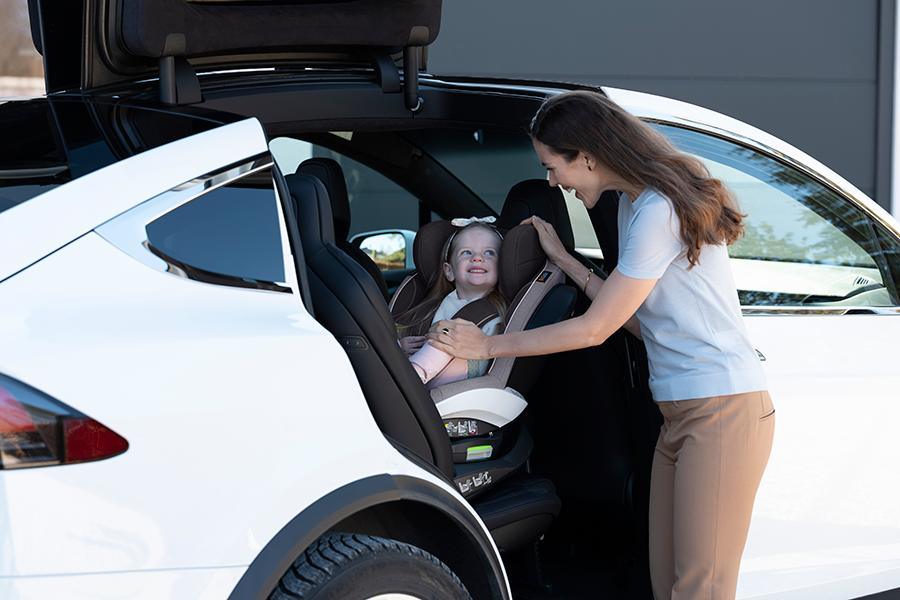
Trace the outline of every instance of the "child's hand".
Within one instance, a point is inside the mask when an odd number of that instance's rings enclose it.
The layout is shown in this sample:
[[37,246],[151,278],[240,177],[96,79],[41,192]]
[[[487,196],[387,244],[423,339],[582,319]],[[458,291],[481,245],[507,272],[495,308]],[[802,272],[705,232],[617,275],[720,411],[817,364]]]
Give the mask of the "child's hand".
[[411,355],[418,351],[423,346],[426,341],[426,336],[406,336],[399,339],[401,348],[407,355]]

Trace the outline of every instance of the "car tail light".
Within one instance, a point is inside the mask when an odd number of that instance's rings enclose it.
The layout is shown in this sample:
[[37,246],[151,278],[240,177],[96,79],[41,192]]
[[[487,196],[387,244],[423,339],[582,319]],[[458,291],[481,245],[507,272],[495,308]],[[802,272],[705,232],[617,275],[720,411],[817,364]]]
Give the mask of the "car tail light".
[[127,450],[128,442],[112,430],[72,408],[25,384],[0,374],[0,469],[11,469],[75,463],[105,459],[119,454]]

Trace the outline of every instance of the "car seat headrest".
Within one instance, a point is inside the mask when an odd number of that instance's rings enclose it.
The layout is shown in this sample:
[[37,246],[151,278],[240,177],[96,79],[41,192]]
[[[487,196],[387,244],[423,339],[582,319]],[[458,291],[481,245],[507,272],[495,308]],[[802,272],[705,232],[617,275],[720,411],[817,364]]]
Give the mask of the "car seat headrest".
[[296,217],[304,252],[310,252],[324,244],[335,244],[334,227],[329,196],[322,182],[316,177],[308,175],[294,174],[285,177],[296,212]]
[[317,157],[305,160],[297,167],[296,174],[311,175],[319,179],[324,185],[330,199],[332,216],[334,223],[335,237],[340,240],[346,240],[350,230],[351,222],[351,215],[349,199],[343,170],[338,162],[330,158]]
[[510,230],[516,226],[523,220],[531,216],[536,215],[553,225],[563,244],[569,250],[574,249],[574,235],[562,191],[559,187],[551,187],[546,180],[535,179],[521,181],[513,186],[508,193],[498,221],[498,227],[502,230]]
[[448,221],[439,220],[431,222],[421,227],[415,237],[413,247],[413,259],[417,271],[423,279],[426,289],[430,289],[435,285],[438,276],[442,275],[442,266],[444,259],[441,255],[445,242],[455,229]]
[[508,302],[512,301],[521,289],[537,276],[546,263],[547,258],[540,245],[538,233],[533,226],[527,224],[514,226],[505,235],[501,247],[499,259],[499,289]]
[[[508,301],[512,300],[521,288],[534,278],[545,263],[546,257],[540,245],[537,231],[530,225],[517,225],[505,234],[500,248],[498,288]],[[414,259],[418,274],[423,280],[425,289],[431,289],[442,274],[442,265],[444,261],[442,254],[446,241],[455,229],[448,221],[434,221],[420,228],[414,240]]]

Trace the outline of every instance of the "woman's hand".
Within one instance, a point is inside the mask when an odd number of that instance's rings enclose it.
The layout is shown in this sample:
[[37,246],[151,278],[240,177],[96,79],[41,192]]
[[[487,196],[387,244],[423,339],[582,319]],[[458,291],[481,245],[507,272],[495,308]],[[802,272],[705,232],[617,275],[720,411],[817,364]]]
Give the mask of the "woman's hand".
[[399,341],[401,348],[406,355],[411,355],[418,351],[423,346],[426,341],[426,336],[406,336],[399,339]]
[[531,224],[537,231],[542,249],[550,260],[558,265],[563,258],[568,255],[560,239],[553,226],[539,217],[535,215],[522,221],[521,224]]
[[458,358],[469,359],[489,359],[489,343],[490,339],[478,326],[471,322],[463,319],[454,319],[450,320],[443,320],[433,325],[427,337],[428,342],[436,348]]

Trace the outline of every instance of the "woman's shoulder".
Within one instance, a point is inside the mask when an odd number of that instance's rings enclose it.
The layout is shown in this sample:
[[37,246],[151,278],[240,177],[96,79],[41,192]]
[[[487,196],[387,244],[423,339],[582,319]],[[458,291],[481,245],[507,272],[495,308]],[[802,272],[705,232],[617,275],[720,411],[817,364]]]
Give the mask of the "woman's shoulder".
[[652,221],[661,224],[665,221],[677,226],[678,222],[678,217],[671,200],[663,193],[653,188],[648,188],[643,192],[633,204],[633,210],[635,215],[635,219],[644,222]]

